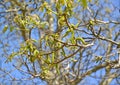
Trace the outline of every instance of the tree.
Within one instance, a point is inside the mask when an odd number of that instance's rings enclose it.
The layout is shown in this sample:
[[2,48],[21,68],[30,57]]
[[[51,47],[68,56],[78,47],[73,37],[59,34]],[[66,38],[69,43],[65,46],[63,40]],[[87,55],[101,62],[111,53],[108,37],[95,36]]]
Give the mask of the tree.
[[94,80],[98,79],[97,82],[89,82],[92,84],[109,85],[113,83],[116,85],[120,84],[119,79],[120,81],[120,56],[120,32],[119,23],[120,25],[119,16],[119,7],[115,7],[115,1],[102,0],[41,0],[1,0],[0,3],[1,30],[2,28],[1,35],[1,41],[0,39],[1,47],[1,59],[3,63],[0,69],[1,75],[0,74],[1,79],[1,83],[5,83],[9,81],[11,83],[17,83],[28,84],[26,83],[35,84],[39,84],[40,81],[45,81],[44,84],[53,85],[74,85],[81,84],[79,85],[87,84],[90,79],[94,78]]

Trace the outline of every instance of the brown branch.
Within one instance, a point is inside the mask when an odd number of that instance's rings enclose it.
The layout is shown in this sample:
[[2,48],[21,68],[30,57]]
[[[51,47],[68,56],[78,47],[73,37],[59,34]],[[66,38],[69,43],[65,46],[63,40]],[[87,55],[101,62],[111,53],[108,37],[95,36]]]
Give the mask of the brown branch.
[[80,48],[77,50],[72,54],[71,54],[63,59],[53,63],[51,64],[56,64],[60,63],[69,58],[74,56],[75,54],[81,50],[81,48]]
[[48,55],[53,53],[63,48],[65,45],[62,45],[61,47],[57,49],[50,52],[45,53],[40,55],[40,56],[44,55]]
[[90,44],[85,45],[81,44],[71,44],[64,42],[63,42],[59,40],[55,39],[55,41],[59,42],[65,45],[66,47],[66,45],[69,46],[75,46],[79,47],[84,48],[94,45],[94,42]]
[[65,21],[69,29],[71,29],[71,27],[67,19],[67,15],[64,14]]
[[98,36],[99,39],[107,41],[112,43],[116,45],[119,45],[119,43],[107,38],[100,36]]
[[89,26],[91,29],[91,31],[96,38],[107,41],[107,42],[111,42],[112,44],[119,45],[119,43],[113,40],[109,39],[97,34],[98,33],[95,33],[94,29],[91,25]]
[[[79,76],[81,77],[79,77],[73,81],[70,82],[76,84],[78,83],[84,78],[89,75],[90,75],[95,72],[107,66],[110,66],[112,69],[111,64],[115,63],[114,64],[118,63],[118,61],[112,61],[109,63],[107,62],[103,64],[96,66],[92,69],[87,71],[87,72],[81,75]],[[72,85],[73,85],[73,84],[72,83]]]

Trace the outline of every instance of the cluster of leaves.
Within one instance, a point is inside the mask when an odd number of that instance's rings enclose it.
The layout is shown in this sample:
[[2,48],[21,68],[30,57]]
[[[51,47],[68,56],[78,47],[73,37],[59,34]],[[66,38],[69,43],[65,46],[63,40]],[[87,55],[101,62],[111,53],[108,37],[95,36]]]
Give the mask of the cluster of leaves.
[[[70,39],[66,40],[71,42],[68,42],[74,45],[77,45],[77,42],[80,41],[81,41],[83,45],[86,45],[86,43],[82,37],[79,37],[75,38],[75,34],[74,29],[76,29],[79,22],[77,25],[69,24],[69,21],[68,23],[67,18],[70,18],[73,14],[73,8],[75,8],[73,4],[73,0],[69,1],[70,0],[59,0],[56,5],[56,7],[58,11],[58,12],[53,11],[52,8],[50,8],[49,4],[46,2],[45,2],[40,6],[40,10],[43,11],[45,10],[43,9],[46,9],[46,13],[49,14],[52,12],[54,14],[58,17],[58,23],[60,27],[67,26],[65,27],[69,27],[69,30],[68,28],[66,32],[62,37],[62,38],[69,37],[71,35]],[[55,34],[46,35],[43,40],[43,38],[39,41],[44,42],[45,42],[45,46],[51,47],[48,49],[54,48],[54,50],[50,53],[49,52],[45,53],[44,51],[39,52],[35,46],[34,45],[35,42],[38,42],[32,39],[25,39],[26,41],[22,44],[21,45],[20,51],[15,53],[12,53],[9,58],[11,60],[12,60],[14,56],[19,55],[27,55],[27,56],[30,60],[32,62],[36,61],[34,60],[41,58],[38,56],[41,56],[45,54],[50,54],[52,53],[52,59],[51,61],[50,56],[47,57],[47,61],[46,59],[45,62],[50,63],[54,63],[55,61],[54,57],[56,56],[55,54],[55,50],[62,48],[61,42],[55,41],[55,40],[59,39],[59,36],[61,36],[57,33],[53,33]],[[17,24],[17,28],[13,27],[14,26],[10,27],[10,31],[12,32],[14,30],[19,30],[21,31],[22,37],[26,38],[26,33],[29,33],[32,29],[36,28],[41,29],[45,29],[45,26],[49,23],[47,22],[40,22],[40,20],[39,16],[35,14],[33,15],[29,15],[25,16],[22,14],[16,14],[18,15],[14,16],[14,22],[16,26]],[[87,6],[87,1],[85,0],[81,0],[83,1],[79,1],[77,2],[82,2],[83,7],[86,8]],[[3,30],[3,34],[4,33],[7,31],[8,27],[7,25],[6,25]],[[63,51],[62,53],[65,55],[64,49],[62,49]],[[61,27],[60,29],[62,29]]]

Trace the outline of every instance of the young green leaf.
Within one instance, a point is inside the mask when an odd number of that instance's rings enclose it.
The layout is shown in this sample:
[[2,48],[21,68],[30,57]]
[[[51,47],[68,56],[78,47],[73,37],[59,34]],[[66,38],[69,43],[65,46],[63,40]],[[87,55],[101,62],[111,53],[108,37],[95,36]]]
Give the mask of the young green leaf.
[[82,44],[86,45],[87,44],[83,38],[81,37],[76,38],[77,41],[81,41],[82,43]]
[[67,36],[71,31],[69,29],[63,36],[63,38]]
[[73,29],[69,30],[71,31],[71,38],[70,39],[72,44],[73,44],[77,43],[75,41],[75,37],[74,30]]
[[7,31],[8,27],[7,25],[3,28],[2,32],[5,33]]
[[36,60],[36,57],[32,55],[30,57],[30,61],[33,62]]
[[86,0],[82,0],[83,7],[86,8],[87,8],[87,1]]
[[54,62],[55,58],[55,53],[52,53],[52,62]]
[[87,0],[78,0],[79,3],[81,1],[82,6],[85,8],[87,8]]
[[39,53],[39,52],[36,48],[33,53],[35,57],[36,56],[37,57]]
[[60,74],[59,65],[57,63],[56,66],[55,65],[57,73]]
[[10,26],[10,31],[11,33],[14,29],[14,27],[12,26]]
[[18,54],[13,52],[8,58],[9,61],[13,61],[11,60]]

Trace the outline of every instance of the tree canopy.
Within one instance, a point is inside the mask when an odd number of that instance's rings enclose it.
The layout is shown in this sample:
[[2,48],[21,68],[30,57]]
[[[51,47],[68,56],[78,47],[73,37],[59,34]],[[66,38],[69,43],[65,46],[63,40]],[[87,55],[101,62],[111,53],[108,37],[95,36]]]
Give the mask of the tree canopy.
[[109,0],[1,0],[0,3],[0,46],[1,50],[0,57],[1,62],[0,73],[0,82],[3,84],[19,84],[52,85],[90,85],[94,84],[105,85],[120,85],[120,19],[119,21],[120,15],[120,9],[119,5],[120,1],[116,0],[117,1]]

